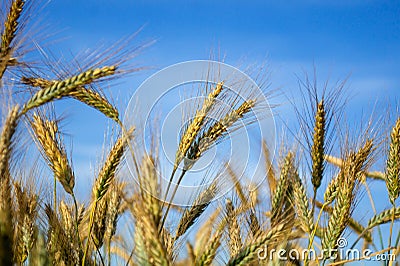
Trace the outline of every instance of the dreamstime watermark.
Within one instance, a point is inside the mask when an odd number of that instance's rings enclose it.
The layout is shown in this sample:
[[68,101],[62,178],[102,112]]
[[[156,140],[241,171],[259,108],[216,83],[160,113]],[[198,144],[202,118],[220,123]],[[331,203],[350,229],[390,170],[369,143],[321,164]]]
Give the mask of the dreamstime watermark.
[[313,261],[334,260],[338,258],[342,260],[351,261],[357,261],[361,260],[370,261],[396,261],[396,255],[391,253],[383,253],[375,252],[370,249],[361,250],[353,248],[346,248],[348,244],[347,240],[344,238],[339,238],[337,242],[337,249],[324,249],[317,252],[313,249],[304,249],[300,250],[296,249],[286,249],[282,248],[278,249],[274,248],[270,248],[266,245],[260,247],[257,251],[257,256],[259,261],[272,260],[276,259],[280,261]]

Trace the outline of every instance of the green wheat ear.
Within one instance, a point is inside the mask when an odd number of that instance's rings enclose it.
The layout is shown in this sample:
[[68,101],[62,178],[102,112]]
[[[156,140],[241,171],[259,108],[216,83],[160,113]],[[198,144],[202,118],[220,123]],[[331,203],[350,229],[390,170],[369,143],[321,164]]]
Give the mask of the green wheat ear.
[[400,192],[400,117],[396,122],[396,123],[391,132],[390,138],[391,140],[388,155],[387,164],[386,179],[386,183],[389,195],[390,202],[394,205],[396,200],[399,196]]

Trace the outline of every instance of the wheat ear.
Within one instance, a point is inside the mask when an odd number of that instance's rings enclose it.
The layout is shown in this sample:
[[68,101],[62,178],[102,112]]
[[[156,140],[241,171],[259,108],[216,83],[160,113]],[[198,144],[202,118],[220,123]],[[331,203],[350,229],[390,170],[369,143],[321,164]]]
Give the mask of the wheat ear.
[[35,221],[37,215],[38,195],[31,195],[27,191],[23,191],[19,183],[14,184],[16,198],[18,203],[17,213],[16,214],[17,224],[14,236],[14,254],[16,261],[22,265],[27,259],[33,247],[35,240],[35,235],[37,232]]
[[312,168],[312,176],[311,180],[313,185],[314,191],[312,210],[312,214],[314,213],[315,203],[317,193],[317,189],[320,187],[323,176],[324,166],[325,142],[326,125],[325,120],[326,112],[325,114],[324,100],[321,100],[317,106],[317,110],[315,116],[315,122],[313,140],[313,144],[311,148]]
[[19,107],[16,106],[10,110],[2,130],[0,137],[0,265],[12,265],[13,251],[13,234],[14,230],[13,217],[13,208],[11,196],[11,179],[9,167],[11,154],[12,154],[12,138],[15,132],[17,125]]
[[[182,136],[175,156],[175,160],[173,169],[165,193],[164,200],[168,199],[167,198],[170,187],[176,171],[180,163],[181,163],[193,142],[194,142],[204,123],[206,117],[209,112],[214,104],[216,99],[223,89],[223,82],[219,82],[215,87],[208,95],[204,100],[201,109],[197,110],[194,117]],[[179,185],[180,180],[177,184]],[[172,202],[173,195],[171,199]]]
[[400,117],[396,122],[396,123],[391,132],[390,138],[391,140],[388,155],[387,161],[386,180],[386,185],[388,190],[390,202],[394,205],[396,200],[400,194]]
[[200,131],[206,117],[206,116],[212,107],[215,101],[218,96],[222,91],[223,87],[223,82],[219,82],[216,86],[208,95],[205,99],[202,106],[200,110],[197,110],[195,116],[192,121],[187,128],[182,137],[176,154],[175,165],[176,167],[181,162],[189,149],[191,145],[194,141],[197,135]]
[[4,30],[1,35],[0,58],[0,79],[2,78],[7,67],[10,62],[12,54],[12,49],[11,45],[16,35],[18,28],[19,24],[19,20],[21,16],[25,2],[24,0],[14,0],[11,5],[6,19],[4,23]]
[[221,207],[217,207],[206,222],[200,227],[195,236],[194,251],[194,255],[197,257],[204,252],[205,247],[207,242],[211,237],[213,226],[219,215],[221,211]]
[[7,17],[6,21],[4,23],[4,31],[2,32],[1,41],[1,49],[2,55],[6,54],[10,51],[11,47],[11,44],[14,39],[19,25],[18,21],[21,15],[25,1],[21,0],[14,0],[11,5]]
[[325,250],[331,250],[336,248],[338,239],[348,224],[350,218],[352,205],[353,207],[354,191],[357,183],[358,183],[372,150],[373,146],[372,140],[367,140],[363,147],[356,153],[352,152],[347,157],[342,169],[338,188],[341,192],[337,194],[335,205],[334,205],[331,217],[329,218],[327,230],[325,230],[322,241],[322,245]]
[[205,210],[214,198],[217,192],[217,186],[214,181],[211,185],[197,197],[190,208],[185,210],[179,222],[177,229],[176,228],[175,240],[187,232],[187,231],[195,222],[201,215]]
[[98,202],[105,196],[111,184],[115,177],[116,170],[120,163],[123,155],[125,146],[128,136],[121,136],[116,142],[109,153],[107,158],[101,170],[100,171],[93,188],[94,202],[90,212],[89,225],[88,233],[89,237],[86,243],[86,247],[84,253],[83,266],[85,265],[86,258],[88,251],[92,229],[94,221],[94,217],[97,207]]
[[338,193],[339,193],[338,189],[339,183],[339,177],[334,177],[330,182],[327,187],[324,193],[324,201],[327,205],[328,204],[332,203],[335,199]]
[[205,247],[204,252],[197,257],[195,262],[195,266],[206,266],[211,265],[216,255],[218,248],[220,247],[222,234],[222,230],[223,229],[219,228],[214,233],[210,239]]
[[203,153],[209,149],[211,145],[223,136],[231,126],[235,123],[247,113],[251,111],[255,104],[255,100],[249,100],[240,105],[237,109],[233,110],[220,120],[213,125],[204,133],[196,138],[198,139],[192,143],[187,151],[187,158],[185,161],[185,165],[184,169],[190,169],[194,163],[198,160]]
[[111,259],[111,246],[112,238],[116,232],[118,219],[121,214],[121,206],[123,195],[123,188],[122,184],[117,184],[119,183],[114,182],[108,197],[109,197],[107,213],[106,218],[106,224],[104,238],[107,244],[108,260],[110,263]]
[[[104,164],[99,173],[94,186],[93,191],[94,196],[96,201],[101,200],[107,192],[111,183],[114,180],[116,171],[118,167],[121,162],[127,142],[128,136],[120,136],[117,140],[110,151]],[[131,129],[128,133],[129,134],[133,133]]]
[[[387,209],[378,214],[373,216],[368,222],[366,229],[367,230],[371,229],[379,225],[386,223],[393,221],[392,220],[393,209]],[[395,219],[400,219],[400,207],[396,207],[394,211],[395,215]]]
[[[368,243],[372,243],[372,236],[370,232],[366,232],[367,229],[358,222],[352,218],[350,218],[348,224],[351,229],[365,239]],[[316,201],[316,207],[321,208],[322,208],[323,205],[324,207],[323,211],[331,215],[333,210],[334,209],[330,206],[325,205],[325,207],[323,203]]]
[[226,214],[228,221],[227,225],[228,229],[229,249],[231,257],[237,256],[235,255],[239,253],[239,252],[242,247],[242,243],[240,226],[238,222],[238,218],[236,212],[235,214],[235,209],[231,201],[228,198],[226,205]]
[[283,164],[281,171],[280,177],[274,194],[272,199],[271,206],[271,221],[276,222],[276,218],[277,219],[282,207],[284,203],[284,199],[286,198],[286,193],[290,176],[293,166],[293,155],[290,151],[286,157]]
[[[101,112],[101,113],[119,123],[119,113],[116,107],[113,106],[106,98],[101,96],[100,94],[93,90],[82,87],[78,87],[68,95],[83,103]],[[42,78],[32,78],[22,77],[21,82],[29,86],[36,87],[45,88],[53,85],[56,81],[47,80]]]
[[271,197],[270,198],[272,202],[272,196],[275,192],[277,184],[274,169],[272,162],[271,154],[267,143],[265,140],[263,140],[262,145],[263,157],[264,155],[265,161],[265,167],[267,175],[267,179],[269,187]]
[[0,137],[0,179],[7,174],[9,163],[10,158],[12,151],[12,138],[14,134],[16,129],[19,116],[19,105],[15,105],[10,111],[4,124]]
[[165,245],[156,225],[155,225],[153,221],[145,211],[145,206],[142,205],[142,202],[136,202],[135,206],[133,206],[133,213],[135,217],[136,221],[135,226],[136,226],[135,235],[140,241],[142,246],[141,249],[142,254],[140,255],[145,259],[144,263],[152,265],[156,265],[165,266],[171,264],[168,255]]
[[117,66],[106,66],[106,67],[89,70],[65,80],[61,81],[55,81],[51,86],[43,88],[34,94],[31,99],[28,100],[23,107],[21,113],[24,114],[31,109],[39,106],[49,102],[53,100],[68,96],[75,90],[80,87],[91,83],[101,78],[112,75],[115,73]]
[[7,170],[6,175],[0,177],[0,265],[13,265],[13,235],[14,231],[13,214],[13,208],[11,194],[11,187],[10,180],[11,178],[9,173]]
[[156,162],[153,156],[149,155],[142,160],[141,170],[139,177],[139,181],[140,187],[141,197],[143,201],[143,205],[146,207],[146,211],[151,219],[153,220],[154,224],[158,227],[160,222],[162,213],[161,206],[159,198],[160,194],[159,178],[158,171],[156,167]]
[[392,210],[392,221],[390,225],[390,230],[388,244],[390,248],[391,244],[393,230],[393,226],[395,218],[395,210],[396,206],[395,201],[399,197],[400,193],[400,132],[400,118],[398,118],[395,125],[392,130],[390,137],[391,141],[390,143],[387,161],[386,172],[386,184],[388,191],[390,201],[393,207]]
[[284,228],[284,224],[280,224],[275,226],[270,230],[266,233],[261,234],[256,240],[251,243],[247,245],[235,256],[230,258],[226,266],[231,266],[235,265],[236,266],[247,265],[255,259],[259,248],[260,248],[274,240],[278,238],[283,232]]
[[41,146],[46,159],[56,178],[61,184],[66,192],[73,195],[73,191],[75,183],[74,175],[67,158],[66,153],[61,143],[59,138],[57,138],[58,130],[57,125],[53,122],[43,119],[38,115],[34,113],[33,118],[31,125],[35,135],[35,137]]
[[300,222],[302,226],[304,231],[311,235],[313,231],[314,227],[312,212],[309,207],[309,203],[307,193],[300,178],[299,177],[297,172],[296,171],[294,178],[294,184],[293,188],[294,202],[296,208],[297,214],[300,219]]

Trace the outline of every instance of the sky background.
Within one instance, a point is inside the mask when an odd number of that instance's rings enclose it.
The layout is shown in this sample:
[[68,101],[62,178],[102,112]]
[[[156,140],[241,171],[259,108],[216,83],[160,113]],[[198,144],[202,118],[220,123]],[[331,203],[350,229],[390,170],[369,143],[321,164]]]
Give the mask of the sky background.
[[[271,1],[159,1],[94,1],[90,0],[82,1],[64,0],[66,1],[50,1],[44,10],[44,21],[50,28],[59,30],[55,35],[61,39],[50,49],[56,53],[76,54],[86,49],[97,49],[102,43],[111,44],[143,28],[134,41],[138,46],[155,41],[151,46],[143,50],[135,60],[134,64],[150,68],[136,74],[120,83],[110,91],[117,104],[123,109],[136,88],[148,77],[156,71],[173,64],[188,60],[209,59],[211,51],[225,56],[225,62],[232,65],[242,65],[267,62],[270,68],[270,77],[271,89],[279,88],[285,93],[293,96],[295,101],[298,94],[297,75],[303,77],[304,71],[312,76],[313,66],[317,68],[317,79],[322,83],[329,79],[332,85],[337,81],[348,78],[347,85],[352,111],[347,114],[351,116],[363,112],[368,114],[377,102],[383,105],[374,108],[379,112],[379,107],[396,104],[400,94],[400,5],[395,1],[289,1],[284,4]],[[103,138],[102,126],[105,120],[101,115],[86,108],[68,101],[68,105],[75,104],[70,110],[74,126],[80,126],[80,134],[74,134],[76,150],[81,144],[98,147]],[[283,99],[279,112],[283,117],[286,112],[290,118],[292,107]],[[83,134],[85,129],[99,127],[99,135]],[[85,116],[75,115],[82,110],[86,111]]]
[[[102,43],[113,43],[143,28],[133,41],[140,45],[155,41],[152,45],[141,52],[134,62],[148,68],[121,82],[110,91],[116,103],[123,110],[137,87],[150,75],[167,66],[187,60],[209,59],[211,51],[225,55],[225,62],[233,66],[267,62],[270,68],[271,89],[279,88],[286,94],[292,96],[295,103],[298,99],[297,75],[303,76],[304,70],[312,76],[313,66],[317,69],[317,78],[321,83],[329,79],[331,83],[348,78],[347,83],[350,107],[346,115],[352,124],[362,117],[367,118],[373,109],[377,115],[386,113],[388,105],[395,106],[400,96],[400,5],[398,1],[312,1],[207,1],[146,1],[65,0],[49,2],[44,10],[44,22],[52,28],[61,30],[54,36],[61,36],[61,40],[50,48],[57,53],[74,54],[89,48],[95,49]],[[102,150],[105,126],[109,121],[100,114],[72,101],[65,101],[58,106],[69,116],[65,127],[73,139],[74,168],[79,178],[94,180],[93,167],[98,161]],[[295,113],[285,97],[280,97],[279,117],[290,121]],[[384,185],[373,183],[376,189],[386,195]],[[91,188],[90,184],[76,189],[82,193]],[[388,207],[388,203],[382,203],[382,208]]]

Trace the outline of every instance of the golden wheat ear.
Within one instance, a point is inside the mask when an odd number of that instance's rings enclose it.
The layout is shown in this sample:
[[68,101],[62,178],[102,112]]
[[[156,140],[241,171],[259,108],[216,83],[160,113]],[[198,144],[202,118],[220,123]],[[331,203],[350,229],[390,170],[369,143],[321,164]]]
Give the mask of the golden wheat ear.
[[228,199],[226,203],[226,216],[228,220],[227,224],[228,234],[228,243],[230,255],[232,257],[236,256],[238,254],[242,247],[242,241],[240,225],[238,219],[238,215],[235,211],[235,208],[231,200]]
[[13,50],[12,43],[15,38],[20,25],[19,21],[25,4],[25,0],[13,0],[9,9],[9,11],[3,25],[1,37],[0,54],[0,80],[1,80],[7,67],[11,64],[13,60],[12,56]]
[[186,157],[184,161],[184,170],[186,171],[190,169],[194,164],[213,144],[218,142],[222,140],[226,135],[229,129],[245,115],[250,112],[255,105],[256,104],[255,100],[249,100],[244,102],[236,109],[232,110],[227,114],[220,120],[211,125],[208,129],[204,130],[202,133],[197,135],[195,139],[190,145],[187,151]]
[[216,195],[218,188],[216,182],[213,182],[210,186],[206,188],[206,190],[199,194],[200,195],[196,198],[191,207],[185,210],[180,220],[176,231],[174,240],[176,240],[187,232],[187,231],[196,221],[203,213],[209,205]]
[[[205,121],[207,116],[214,105],[217,98],[221,93],[223,89],[223,82],[219,82],[211,92],[207,96],[204,100],[202,105],[200,109],[196,111],[195,115],[193,117],[182,135],[176,152],[174,165],[165,193],[164,200],[166,202],[169,191],[172,182],[175,174],[180,164],[185,157],[192,144],[201,130]],[[180,181],[177,182],[178,186]],[[171,199],[172,202],[172,196]]]
[[0,137],[0,178],[6,175],[8,170],[10,158],[12,153],[12,140],[16,130],[18,122],[19,116],[19,106],[17,105],[10,110],[8,115],[3,125],[2,131]]
[[31,127],[33,131],[35,139],[40,146],[43,155],[49,166],[52,170],[56,179],[60,182],[64,189],[68,194],[73,195],[73,191],[75,184],[75,179],[73,171],[71,167],[64,147],[58,129],[58,127],[55,121],[49,121],[37,114],[34,114],[31,123]]

